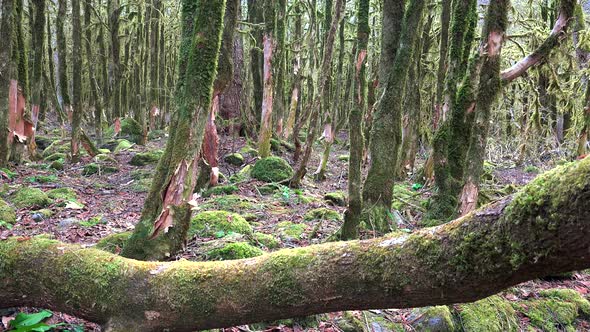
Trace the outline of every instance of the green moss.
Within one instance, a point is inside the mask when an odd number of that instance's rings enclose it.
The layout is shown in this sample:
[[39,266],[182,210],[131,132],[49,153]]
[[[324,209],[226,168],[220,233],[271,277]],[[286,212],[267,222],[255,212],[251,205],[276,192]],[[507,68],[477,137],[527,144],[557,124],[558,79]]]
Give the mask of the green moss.
[[49,218],[54,215],[54,211],[50,209],[41,209],[33,212],[39,214],[45,218]]
[[145,179],[147,178],[151,178],[153,174],[153,172],[148,170],[140,169],[136,169],[138,170],[133,170],[130,174],[132,179],[137,180]]
[[247,165],[243,168],[237,173],[233,175],[229,178],[230,182],[235,183],[242,182],[246,180],[250,177],[252,167],[251,165]]
[[222,248],[210,250],[207,254],[210,260],[229,260],[249,258],[263,255],[264,253],[262,250],[249,244],[245,242],[238,242],[236,243],[230,243]]
[[0,225],[1,223],[14,224],[16,221],[16,214],[14,208],[11,207],[8,203],[1,199],[0,200]]
[[114,153],[118,153],[122,151],[127,150],[133,146],[134,146],[134,144],[125,139],[119,139],[117,145],[114,150]]
[[105,148],[102,148],[98,149],[99,153],[104,154],[109,154],[112,152],[109,149]]
[[417,331],[440,332],[453,331],[455,328],[451,312],[447,306],[435,306],[425,308],[415,309],[410,317],[413,322],[412,327]]
[[337,221],[341,220],[341,215],[336,211],[326,208],[317,208],[309,211],[305,213],[304,218],[304,220],[309,221],[320,220],[324,220]]
[[547,289],[539,291],[539,295],[546,298],[557,299],[576,304],[578,310],[578,314],[586,318],[590,318],[590,302],[586,299],[577,291],[572,289]]
[[50,165],[50,168],[56,170],[60,171],[64,169],[64,161],[62,160],[55,160],[57,161],[53,161]]
[[0,173],[5,174],[8,178],[9,179],[14,179],[17,175],[17,173],[10,170],[11,169],[5,168],[0,168]]
[[302,224],[295,224],[289,221],[284,221],[277,224],[276,227],[277,230],[281,236],[282,237],[290,238],[301,239],[306,229],[306,226]]
[[94,163],[90,163],[90,164],[85,165],[82,171],[82,175],[87,176],[88,176],[99,173],[100,169],[100,167],[98,164]]
[[540,172],[539,168],[533,165],[527,165],[524,169],[525,172],[529,173],[538,174]]
[[103,153],[99,154],[94,157],[96,159],[94,160],[105,162],[117,163],[117,160],[112,157],[108,154],[101,154]]
[[148,192],[150,188],[152,183],[152,179],[150,178],[145,178],[135,181],[131,184],[130,189],[134,192],[140,193],[144,192]]
[[462,325],[465,331],[488,331],[493,332],[518,331],[519,327],[517,315],[511,304],[506,300],[496,295],[473,303],[461,305],[459,313]]
[[275,152],[280,152],[281,150],[281,142],[279,140],[272,138],[270,140],[271,150]]
[[278,184],[272,183],[268,184],[267,184],[257,187],[258,191],[263,195],[269,195],[282,190],[284,186]]
[[246,147],[241,148],[239,152],[242,155],[247,155],[251,157],[257,157],[258,155],[258,150],[255,149],[249,146],[244,146]]
[[129,163],[130,164],[134,166],[144,166],[149,164],[153,164],[157,163],[162,156],[164,151],[158,150],[155,151],[146,152],[142,153],[138,153],[135,155],[133,157]]
[[[121,130],[118,135],[122,137],[128,137],[131,142],[137,143],[136,144],[140,142],[143,134],[143,131],[140,124],[135,120],[131,118],[124,118],[120,120],[121,126]],[[105,132],[105,137],[114,137],[114,126],[110,126]]]
[[53,183],[57,181],[58,179],[56,175],[37,175],[27,178],[28,181],[34,183],[38,183],[42,184],[47,183]]
[[109,235],[103,238],[96,244],[95,248],[109,252],[115,253],[121,249],[130,236],[131,236],[132,232],[125,232],[119,233]]
[[47,194],[37,188],[33,188],[25,187],[19,189],[13,194],[11,196],[10,201],[18,208],[41,208],[49,205],[51,201]]
[[203,204],[201,207],[204,210],[223,210],[230,211],[238,213],[248,210],[254,209],[255,207],[253,203],[250,199],[236,195],[227,195],[223,196],[216,197]]
[[256,179],[266,182],[279,182],[284,181],[290,179],[293,175],[293,170],[289,164],[284,160],[278,157],[270,157],[259,160],[252,169],[251,175]]
[[536,300],[524,301],[514,305],[516,310],[528,317],[531,325],[547,332],[556,332],[564,330],[569,330],[574,331],[572,323],[573,324],[577,316],[578,309],[575,303],[574,303],[552,299],[540,299]]
[[259,246],[262,246],[269,249],[275,249],[279,247],[280,243],[278,239],[274,236],[272,235],[259,232],[255,232],[252,236],[251,244]]
[[89,228],[100,224],[106,224],[106,222],[105,218],[101,215],[97,215],[88,219],[89,220],[82,221],[79,223],[81,226]]
[[54,153],[44,158],[45,161],[50,162],[56,161],[58,160],[62,160],[66,159],[67,155],[65,153],[61,153],[57,152],[59,153]]
[[50,190],[47,192],[47,196],[52,199],[57,200],[71,201],[75,201],[77,199],[77,195],[75,190],[71,188],[63,187],[64,188],[59,188]]
[[224,156],[224,161],[229,164],[232,165],[237,166],[241,166],[244,162],[244,157],[239,153],[232,153]]
[[345,206],[346,204],[346,196],[343,192],[339,191],[338,192],[334,192],[328,193],[324,195],[324,199],[329,202],[335,205],[340,206]]
[[336,158],[340,161],[342,161],[347,162],[350,158],[350,156],[348,155],[340,155]]
[[234,233],[247,234],[252,234],[252,228],[248,222],[244,218],[237,214],[225,211],[207,211],[199,213],[194,217],[192,218],[188,233],[189,237],[197,236],[200,237],[222,237],[226,235]]
[[160,139],[166,137],[167,133],[167,131],[158,129],[157,130],[153,130],[148,133],[148,140],[153,140]]
[[205,191],[202,195],[204,197],[208,197],[212,195],[218,196],[221,195],[227,195],[232,194],[240,190],[239,189],[238,187],[234,185],[222,185],[220,186],[216,186]]
[[60,153],[65,154],[69,153],[70,147],[67,141],[61,140],[57,140],[52,143],[44,150],[42,154],[44,157],[48,157],[56,153]]

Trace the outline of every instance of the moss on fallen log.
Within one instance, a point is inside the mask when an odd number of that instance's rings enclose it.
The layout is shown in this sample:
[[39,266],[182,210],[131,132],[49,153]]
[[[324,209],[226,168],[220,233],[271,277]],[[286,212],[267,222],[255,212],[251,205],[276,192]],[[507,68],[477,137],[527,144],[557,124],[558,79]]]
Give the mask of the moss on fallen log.
[[475,301],[518,283],[545,275],[590,267],[590,241],[590,216],[587,211],[590,194],[590,157],[541,175],[519,193],[447,224],[409,234],[391,234],[385,237],[362,241],[338,242],[276,252],[249,259],[218,262],[140,262],[100,251],[40,238],[13,238],[0,242],[0,307],[25,306],[44,307],[69,313],[103,324],[109,331],[191,331],[335,311],[356,309],[417,307]]

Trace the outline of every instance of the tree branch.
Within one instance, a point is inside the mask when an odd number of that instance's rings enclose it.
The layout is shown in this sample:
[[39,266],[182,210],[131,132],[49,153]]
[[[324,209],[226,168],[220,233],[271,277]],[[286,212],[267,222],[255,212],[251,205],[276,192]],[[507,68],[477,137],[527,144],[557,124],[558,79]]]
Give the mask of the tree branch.
[[587,210],[590,199],[590,157],[543,174],[517,194],[441,226],[421,230],[410,235],[397,233],[371,240],[331,243],[277,252],[251,259],[219,262],[144,262],[127,259],[100,251],[40,238],[13,238],[0,242],[0,307],[27,306],[44,307],[69,313],[105,325],[106,331],[190,331],[343,310],[378,308],[400,308],[466,302],[483,298],[516,284],[545,275],[590,267],[590,215]]
[[560,10],[559,15],[550,34],[540,46],[532,53],[523,58],[511,67],[501,72],[501,76],[504,84],[508,83],[521,76],[531,67],[537,64],[550,54],[553,49],[558,46],[561,40],[565,38],[567,28],[572,20],[574,14],[575,0],[562,0],[560,4]]

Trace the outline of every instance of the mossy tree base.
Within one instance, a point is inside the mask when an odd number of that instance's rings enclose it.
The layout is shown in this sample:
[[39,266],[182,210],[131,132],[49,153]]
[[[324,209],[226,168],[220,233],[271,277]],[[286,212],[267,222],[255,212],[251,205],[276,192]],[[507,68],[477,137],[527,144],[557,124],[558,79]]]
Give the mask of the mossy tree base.
[[13,238],[0,242],[0,307],[37,306],[66,312],[107,326],[107,330],[143,331],[191,331],[335,311],[377,308],[401,308],[469,302],[484,298],[516,284],[546,275],[590,268],[590,241],[590,217],[587,213],[587,204],[590,199],[590,157],[582,161],[569,164],[540,176],[517,194],[447,224],[409,234],[395,234],[370,240],[331,243],[277,252],[249,259],[221,262],[142,262],[124,258],[101,251],[40,238]]

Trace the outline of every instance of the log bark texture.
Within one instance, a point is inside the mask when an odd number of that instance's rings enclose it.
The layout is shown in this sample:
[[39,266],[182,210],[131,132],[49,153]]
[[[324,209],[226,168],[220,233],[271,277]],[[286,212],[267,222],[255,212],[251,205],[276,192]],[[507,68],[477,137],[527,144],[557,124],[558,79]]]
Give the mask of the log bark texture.
[[449,223],[409,234],[399,233],[364,241],[338,242],[281,251],[249,259],[219,262],[140,262],[96,250],[42,238],[11,238],[0,242],[0,307],[29,306],[44,307],[69,313],[103,324],[106,331],[190,331],[343,310],[378,308],[401,308],[475,301],[527,280],[550,274],[590,267],[590,216],[587,212],[590,199],[590,158],[559,167],[540,176],[520,192]]

